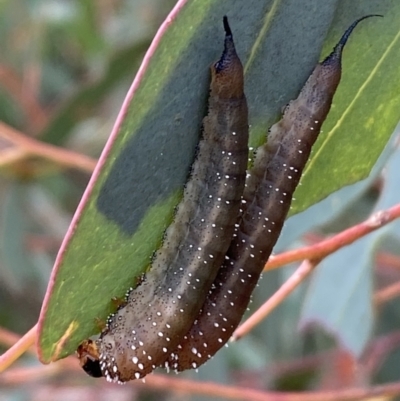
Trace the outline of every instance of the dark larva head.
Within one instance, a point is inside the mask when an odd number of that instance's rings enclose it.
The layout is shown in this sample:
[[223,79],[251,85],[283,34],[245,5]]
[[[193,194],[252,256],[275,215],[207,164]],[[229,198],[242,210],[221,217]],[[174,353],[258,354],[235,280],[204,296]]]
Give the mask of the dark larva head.
[[211,68],[212,75],[211,88],[211,92],[215,95],[221,98],[226,98],[230,99],[243,96],[243,67],[235,49],[232,33],[226,16],[224,16],[223,20],[225,32],[226,33],[224,45],[224,50],[220,58]]
[[341,58],[343,49],[346,44],[348,39],[356,26],[357,26],[359,22],[368,18],[375,17],[384,17],[381,15],[376,14],[372,14],[361,17],[355,21],[350,25],[334,48],[330,55],[329,54],[321,64],[324,65],[328,65],[332,63],[341,63]]
[[80,364],[83,370],[89,375],[93,377],[98,378],[103,376],[101,370],[100,366],[98,350],[96,345],[93,341],[89,339],[80,344],[77,350],[79,361],[80,359]]
[[[318,63],[301,91],[297,100],[291,102],[293,107],[289,108],[293,115],[297,115],[300,109],[297,103],[303,103],[303,106],[311,111],[312,119],[322,124],[328,114],[332,101],[334,95],[341,79],[341,75],[342,71],[341,64],[343,48],[352,32],[359,22],[363,21],[362,20],[379,15],[367,15],[356,20],[351,25],[344,33],[331,53],[320,63]],[[288,117],[289,107],[285,111],[285,116]],[[319,128],[313,126],[314,132],[319,131]],[[301,123],[301,119],[292,117]],[[306,127],[309,124],[303,118]]]

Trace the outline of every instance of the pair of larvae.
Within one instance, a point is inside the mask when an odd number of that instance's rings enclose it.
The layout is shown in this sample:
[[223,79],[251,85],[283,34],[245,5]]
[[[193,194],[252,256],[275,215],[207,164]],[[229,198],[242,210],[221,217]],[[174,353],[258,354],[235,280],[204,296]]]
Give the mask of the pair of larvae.
[[243,67],[236,51],[227,18],[223,20],[226,33],[222,57],[211,67],[211,81],[207,115],[203,121],[203,132],[191,173],[173,222],[166,232],[163,244],[154,257],[151,268],[137,288],[129,290],[125,303],[109,319],[98,340],[86,340],[77,348],[81,365],[88,374],[119,383],[141,378],[161,366],[180,371],[199,367],[209,359],[227,342],[238,325],[248,305],[253,290],[278,238],[290,207],[292,196],[298,184],[304,167],[331,106],[333,96],[340,81],[342,51],[352,31],[359,22],[373,15],[367,15],[355,21],[346,31],[329,56],[316,66],[297,98],[286,106],[282,119],[269,130],[266,144],[257,149],[253,167],[246,173],[248,154],[248,112],[244,89]]

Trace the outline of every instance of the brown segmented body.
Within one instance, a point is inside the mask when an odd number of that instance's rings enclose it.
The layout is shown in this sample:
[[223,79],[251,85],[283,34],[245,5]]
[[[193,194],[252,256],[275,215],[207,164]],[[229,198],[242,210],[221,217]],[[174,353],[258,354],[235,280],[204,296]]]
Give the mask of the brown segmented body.
[[174,221],[166,232],[162,247],[156,253],[152,265],[143,282],[128,294],[126,304],[110,317],[106,328],[95,342],[88,340],[79,347],[78,352],[83,368],[94,376],[104,376],[110,381],[122,382],[143,377],[165,362],[171,351],[175,349],[193,323],[194,317],[198,314],[221,264],[232,238],[244,187],[248,154],[248,116],[247,105],[243,89],[243,69],[235,50],[231,32],[225,16],[224,23],[226,34],[224,51],[219,61],[212,68],[208,114],[203,121],[203,134],[182,201],[178,207]]
[[281,120],[271,127],[267,143],[257,150],[255,162],[246,182],[244,197],[243,211],[238,221],[239,228],[229,248],[224,262],[198,317],[180,345],[172,353],[167,362],[168,366],[179,371],[198,367],[210,358],[227,342],[238,325],[248,305],[253,290],[278,238],[291,203],[293,193],[298,184],[304,167],[331,106],[333,96],[341,78],[341,59],[343,47],[355,26],[369,15],[356,20],[346,31],[330,55],[322,62],[317,65],[296,99],[289,103]]

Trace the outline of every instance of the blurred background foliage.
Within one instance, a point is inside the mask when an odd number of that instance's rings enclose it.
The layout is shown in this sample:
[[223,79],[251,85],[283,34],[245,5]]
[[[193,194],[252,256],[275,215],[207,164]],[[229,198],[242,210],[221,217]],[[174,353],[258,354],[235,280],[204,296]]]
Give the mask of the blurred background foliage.
[[[4,0],[0,4],[0,120],[32,137],[97,158],[109,134],[125,95],[155,32],[174,4],[172,0]],[[262,389],[299,390],[315,388],[329,389],[399,380],[400,357],[400,318],[395,284],[400,282],[400,224],[396,221],[353,247],[344,249],[326,260],[308,284],[302,286],[262,324],[238,344],[222,351],[197,374],[190,371],[185,377],[246,385]],[[61,242],[90,175],[77,169],[67,169],[34,157],[14,162],[1,162],[1,152],[11,147],[10,142],[0,139],[0,326],[20,334],[24,333],[36,323],[52,266]],[[330,196],[327,200],[289,220],[278,246],[279,250],[310,244],[328,234],[339,231],[366,218],[373,211],[391,206],[400,201],[399,186],[400,157],[395,138],[369,178]],[[78,371],[58,376],[57,381],[45,380],[0,392],[0,399],[66,399],[94,397],[98,399],[161,399],[160,394],[140,393],[132,386],[109,386],[103,381],[94,381]],[[262,280],[255,294],[252,307],[258,306],[286,280],[293,267],[268,273],[268,280]],[[30,367],[39,363],[33,358],[25,358],[22,363]],[[334,305],[324,301],[324,294],[328,300],[338,299]],[[293,232],[303,237],[293,242]],[[163,399],[178,398],[166,394]],[[393,292],[384,292],[391,285]],[[317,229],[314,221],[320,221]]]
[[[28,135],[98,158],[109,134],[125,95],[155,32],[175,2],[155,0],[116,1],[108,0],[96,1],[88,0],[66,1],[18,0],[0,2],[0,51],[2,55],[0,65],[0,120]],[[1,241],[0,248],[1,254],[0,287],[2,325],[22,333],[36,322],[51,268],[58,248],[89,177],[88,173],[63,169],[44,161],[32,158],[18,163],[2,165],[0,189],[1,220],[0,231]],[[0,146],[4,149],[11,145],[4,141]]]

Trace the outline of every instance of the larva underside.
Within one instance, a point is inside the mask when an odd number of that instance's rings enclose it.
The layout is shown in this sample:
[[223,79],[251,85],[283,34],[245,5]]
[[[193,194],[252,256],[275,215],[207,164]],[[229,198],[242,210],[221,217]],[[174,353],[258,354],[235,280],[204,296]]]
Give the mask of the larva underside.
[[170,356],[166,365],[178,371],[199,367],[212,356],[227,342],[238,325],[248,305],[250,297],[265,264],[278,238],[290,206],[293,193],[297,186],[313,145],[317,138],[322,124],[328,114],[334,94],[341,78],[341,58],[343,49],[349,36],[357,24],[364,19],[373,16],[369,15],[356,20],[346,31],[330,55],[316,66],[297,98],[289,103],[281,120],[271,127],[267,143],[258,149],[254,165],[246,182],[243,211],[238,221],[239,228],[229,248],[225,260],[197,319],[183,341]]
[[122,382],[143,377],[165,362],[168,356],[177,346],[191,326],[202,305],[221,264],[232,238],[244,188],[248,154],[248,116],[247,105],[243,89],[243,68],[236,53],[229,25],[225,16],[224,23],[226,34],[224,51],[219,61],[212,66],[208,113],[203,122],[203,134],[182,201],[178,207],[174,221],[167,230],[162,247],[157,251],[151,267],[144,280],[137,288],[129,292],[126,303],[113,315],[109,318],[107,326],[96,341],[87,340],[79,347],[78,352],[83,368],[92,376],[104,376],[110,381]]

